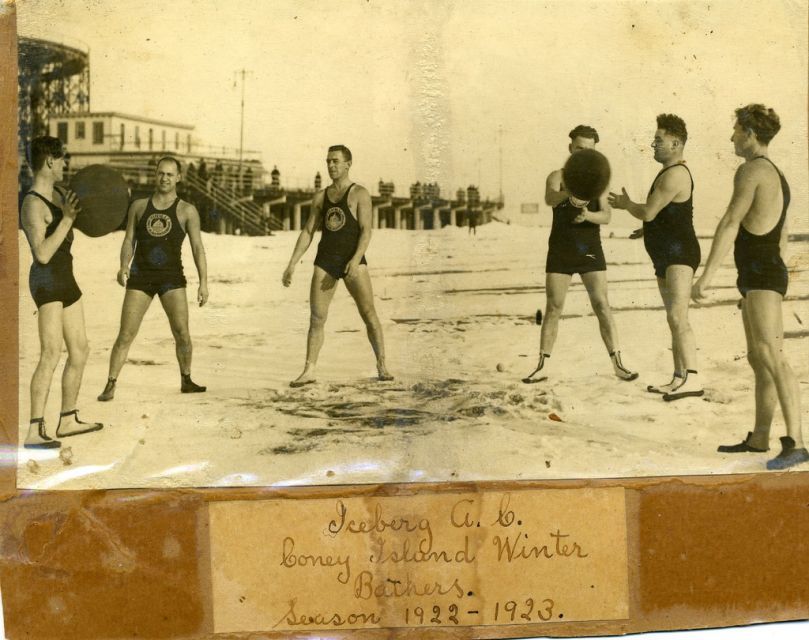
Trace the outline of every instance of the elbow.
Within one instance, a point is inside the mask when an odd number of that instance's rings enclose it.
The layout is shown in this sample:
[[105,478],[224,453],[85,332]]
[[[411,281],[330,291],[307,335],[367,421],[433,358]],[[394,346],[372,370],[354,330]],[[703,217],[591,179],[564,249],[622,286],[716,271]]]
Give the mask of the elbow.
[[39,249],[34,249],[32,252],[35,261],[41,265],[45,265],[49,263],[53,255]]

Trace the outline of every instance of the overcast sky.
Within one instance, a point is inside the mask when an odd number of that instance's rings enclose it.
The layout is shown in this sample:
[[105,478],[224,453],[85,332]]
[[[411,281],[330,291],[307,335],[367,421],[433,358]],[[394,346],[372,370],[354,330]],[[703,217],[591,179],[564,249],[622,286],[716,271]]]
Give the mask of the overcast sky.
[[658,112],[673,112],[686,119],[690,136],[686,155],[695,175],[698,221],[712,227],[728,200],[736,159],[729,141],[735,108],[752,101],[764,102],[781,114],[783,126],[770,151],[793,185],[796,214],[807,217],[807,9],[804,0],[773,0],[538,2],[344,0],[340,3],[240,0],[18,0],[18,33],[89,46],[92,78],[91,106],[94,111],[115,110],[192,124],[205,142],[238,147],[240,89],[235,84],[237,70],[247,69],[244,147],[259,150],[267,166],[278,165],[288,186],[309,184],[316,170],[323,170],[326,146],[346,143],[355,153],[353,178],[374,185],[379,178],[394,180],[401,195],[412,180],[437,180],[445,190],[480,181],[483,193],[496,196],[500,185],[500,126],[502,130],[503,189],[510,205],[540,200],[547,173],[565,162],[568,131],[579,122],[596,126],[613,167],[613,186],[624,184],[641,201],[657,169],[649,148]]

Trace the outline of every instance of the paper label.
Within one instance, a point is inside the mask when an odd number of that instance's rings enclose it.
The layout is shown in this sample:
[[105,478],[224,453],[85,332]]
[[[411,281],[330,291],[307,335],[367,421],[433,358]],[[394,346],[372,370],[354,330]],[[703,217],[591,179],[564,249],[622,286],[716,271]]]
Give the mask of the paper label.
[[209,504],[214,618],[215,632],[282,631],[400,627],[444,627],[619,619],[628,618],[627,540],[624,489],[615,488],[511,491],[392,497],[217,502]]

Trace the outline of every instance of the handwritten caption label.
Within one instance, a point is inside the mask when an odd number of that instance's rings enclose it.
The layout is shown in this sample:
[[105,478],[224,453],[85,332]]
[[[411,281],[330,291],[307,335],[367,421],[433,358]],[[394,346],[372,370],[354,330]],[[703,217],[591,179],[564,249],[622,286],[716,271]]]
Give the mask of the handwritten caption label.
[[279,631],[401,627],[444,627],[619,619],[628,618],[627,542],[624,491],[620,488],[537,490],[395,497],[221,502],[209,504],[214,620],[214,632]]

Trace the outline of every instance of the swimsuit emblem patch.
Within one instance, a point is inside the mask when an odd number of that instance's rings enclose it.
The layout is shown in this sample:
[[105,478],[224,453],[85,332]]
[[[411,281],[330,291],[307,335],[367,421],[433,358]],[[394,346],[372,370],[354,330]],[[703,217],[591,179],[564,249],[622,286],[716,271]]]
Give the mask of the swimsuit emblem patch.
[[325,226],[330,231],[338,231],[344,227],[346,220],[344,211],[339,207],[332,207],[327,210],[325,217]]
[[169,233],[172,227],[172,222],[169,216],[161,213],[153,213],[148,218],[146,222],[146,231],[153,237],[164,237]]

